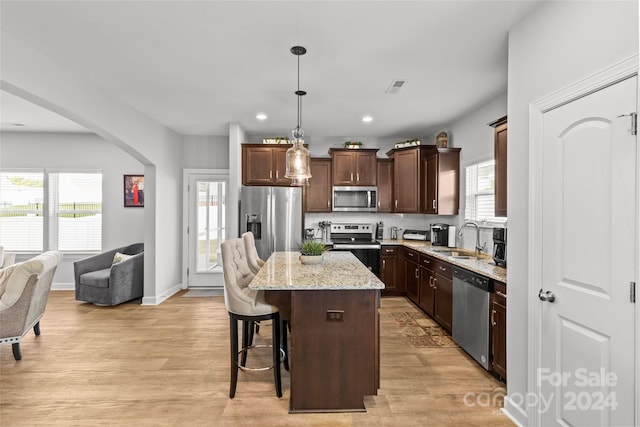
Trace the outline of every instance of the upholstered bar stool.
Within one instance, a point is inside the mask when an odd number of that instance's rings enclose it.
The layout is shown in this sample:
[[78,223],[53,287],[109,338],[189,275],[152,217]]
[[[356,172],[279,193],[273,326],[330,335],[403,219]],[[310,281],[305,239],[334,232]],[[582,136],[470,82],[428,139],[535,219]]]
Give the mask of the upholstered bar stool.
[[[224,297],[230,320],[231,365],[230,398],[235,397],[238,375],[238,369],[247,370],[260,370],[273,369],[277,397],[282,397],[280,362],[280,349],[278,343],[280,343],[280,318],[278,308],[265,302],[263,293],[249,289],[248,285],[254,276],[248,266],[243,239],[230,239],[221,244],[222,253],[224,282]],[[246,368],[246,352],[251,348],[258,347],[251,344],[249,340],[250,329],[254,326],[255,321],[272,320],[272,343],[273,365],[261,368]],[[243,320],[242,349],[238,350],[238,320]],[[242,355],[242,360],[239,364],[239,355]]]
[[[245,247],[249,269],[255,274],[257,274],[261,267],[266,263],[261,259],[259,257],[255,243],[255,239],[253,233],[249,231],[242,234],[242,237]],[[281,338],[281,346],[283,353],[283,366],[288,372],[289,368],[287,336],[287,331],[289,328],[288,319],[280,317]],[[259,333],[260,323],[256,321],[255,328],[250,329],[249,343],[253,343],[253,333]]]

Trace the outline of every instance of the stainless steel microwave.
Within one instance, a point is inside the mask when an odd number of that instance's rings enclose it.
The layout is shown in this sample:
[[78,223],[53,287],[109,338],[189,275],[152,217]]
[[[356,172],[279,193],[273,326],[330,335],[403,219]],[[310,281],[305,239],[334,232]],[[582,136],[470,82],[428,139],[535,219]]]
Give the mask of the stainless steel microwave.
[[333,211],[340,212],[350,211],[373,212],[377,212],[377,187],[353,186],[333,186]]

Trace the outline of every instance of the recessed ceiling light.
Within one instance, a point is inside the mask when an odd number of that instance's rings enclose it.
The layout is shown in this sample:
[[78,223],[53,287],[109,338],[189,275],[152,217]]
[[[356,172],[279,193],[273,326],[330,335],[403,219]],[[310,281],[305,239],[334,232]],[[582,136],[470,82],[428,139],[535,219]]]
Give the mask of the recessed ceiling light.
[[260,120],[265,120],[267,119],[267,115],[263,113],[258,113],[256,116],[257,119]]
[[373,120],[372,116],[366,115],[362,117],[362,121],[366,123],[372,122]]

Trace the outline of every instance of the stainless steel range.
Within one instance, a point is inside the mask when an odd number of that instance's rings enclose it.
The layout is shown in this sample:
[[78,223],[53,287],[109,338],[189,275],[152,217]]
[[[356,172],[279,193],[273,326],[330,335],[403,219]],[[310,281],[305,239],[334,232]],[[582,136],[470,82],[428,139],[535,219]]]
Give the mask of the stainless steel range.
[[368,223],[332,223],[330,229],[330,239],[333,244],[333,251],[350,251],[367,267],[377,276],[379,276],[380,252],[381,244],[373,238],[373,225]]

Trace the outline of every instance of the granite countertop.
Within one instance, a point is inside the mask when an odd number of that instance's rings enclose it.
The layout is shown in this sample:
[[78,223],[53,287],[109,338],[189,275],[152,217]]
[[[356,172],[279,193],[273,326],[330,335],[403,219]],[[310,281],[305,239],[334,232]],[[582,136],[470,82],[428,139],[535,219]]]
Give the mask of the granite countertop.
[[455,265],[504,283],[506,283],[507,277],[507,269],[493,264],[493,258],[487,254],[473,255],[477,258],[464,259],[456,258],[437,252],[440,250],[448,250],[469,252],[469,250],[458,248],[449,248],[442,246],[432,246],[431,242],[427,241],[407,240],[399,239],[397,240],[385,239],[381,241],[381,245],[400,245],[434,257]]
[[274,252],[269,258],[249,285],[251,290],[361,290],[384,289],[385,285],[351,253],[347,251],[334,252],[328,251],[323,256],[323,262],[316,265],[304,265],[299,261],[300,252]]

